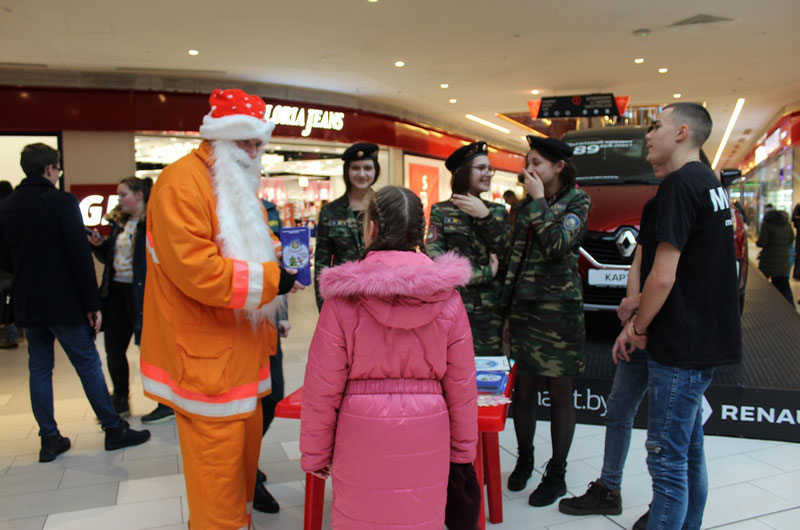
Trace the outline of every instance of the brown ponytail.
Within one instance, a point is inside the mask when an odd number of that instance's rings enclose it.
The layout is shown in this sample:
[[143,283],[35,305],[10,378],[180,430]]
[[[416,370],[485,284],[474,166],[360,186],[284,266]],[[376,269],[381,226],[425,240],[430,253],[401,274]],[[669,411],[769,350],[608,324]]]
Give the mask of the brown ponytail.
[[412,251],[422,245],[426,226],[422,202],[410,189],[394,186],[385,186],[371,196],[366,210],[365,227],[371,219],[376,223],[378,232],[377,237],[365,250],[364,256],[371,251],[391,250]]

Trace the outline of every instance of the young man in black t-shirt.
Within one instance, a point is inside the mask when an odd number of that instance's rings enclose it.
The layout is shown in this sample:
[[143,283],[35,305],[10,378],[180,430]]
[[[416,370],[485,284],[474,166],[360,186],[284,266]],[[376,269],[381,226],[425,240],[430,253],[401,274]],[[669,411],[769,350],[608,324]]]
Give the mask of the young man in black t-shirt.
[[741,362],[741,328],[739,316],[732,215],[726,192],[712,171],[700,161],[699,150],[711,132],[711,119],[704,107],[691,103],[676,103],[665,108],[646,137],[649,162],[666,166],[669,172],[656,195],[654,258],[641,295],[638,312],[626,325],[614,345],[614,355],[628,354],[635,348],[647,348],[649,373],[648,466],[653,482],[654,495],[647,529],[700,529],[708,485],[703,446],[702,417],[702,395],[710,384],[715,366]]

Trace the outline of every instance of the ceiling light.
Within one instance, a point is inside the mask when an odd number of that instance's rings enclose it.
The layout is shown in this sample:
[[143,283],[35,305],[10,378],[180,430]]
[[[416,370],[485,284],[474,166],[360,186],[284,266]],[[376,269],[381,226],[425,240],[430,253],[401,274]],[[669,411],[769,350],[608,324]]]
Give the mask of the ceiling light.
[[377,0],[368,0],[368,2],[372,3],[376,3],[379,1]]
[[441,83],[440,86],[441,89],[445,89],[449,88],[449,84],[447,83]]
[[640,58],[635,58],[634,61],[635,64],[643,64],[644,62],[644,58]]
[[540,94],[540,90],[536,89],[532,89],[534,90],[531,90],[531,94],[535,95],[539,95]]
[[723,151],[740,113],[746,98],[739,98],[733,111],[731,117],[719,146],[711,167],[715,170]]
[[453,104],[457,103],[457,99],[455,98],[450,98],[449,101],[449,103]]
[[673,96],[674,99],[680,99],[682,95],[681,93],[674,93]]
[[188,52],[189,55],[194,56],[195,56],[199,55],[199,51],[195,49],[190,49]]
[[396,67],[401,68],[405,66],[405,65],[404,61],[399,60],[394,63],[394,64]]
[[662,67],[658,69],[658,73],[663,74],[667,73],[668,72],[668,68],[664,67]]
[[466,114],[465,117],[470,120],[485,126],[507,134],[509,134],[510,130],[488,121],[478,117],[470,114]]

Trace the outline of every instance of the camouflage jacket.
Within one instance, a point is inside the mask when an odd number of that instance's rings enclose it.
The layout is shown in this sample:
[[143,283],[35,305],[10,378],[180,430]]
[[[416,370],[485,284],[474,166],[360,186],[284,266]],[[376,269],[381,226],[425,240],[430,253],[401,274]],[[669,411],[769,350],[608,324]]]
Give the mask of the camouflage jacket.
[[586,192],[575,188],[564,188],[551,200],[526,198],[521,204],[517,215],[512,248],[503,295],[503,304],[507,305],[516,300],[559,301],[582,301],[582,285],[577,266],[580,243],[586,231],[586,222],[591,200]]
[[315,291],[318,309],[321,309],[323,300],[319,291],[319,275],[325,268],[360,259],[365,249],[362,224],[350,208],[348,198],[346,194],[321,209],[318,221],[314,257],[314,279]]
[[[457,207],[449,200],[432,205],[428,233],[426,239],[426,253],[432,258],[449,251],[454,251],[470,259],[473,269],[473,274],[469,284],[459,289],[467,311],[489,309],[499,306],[510,246],[510,235],[506,208],[500,204],[483,201],[491,213],[483,219],[474,219]],[[500,263],[497,275],[493,277],[489,261],[490,253],[497,254]]]

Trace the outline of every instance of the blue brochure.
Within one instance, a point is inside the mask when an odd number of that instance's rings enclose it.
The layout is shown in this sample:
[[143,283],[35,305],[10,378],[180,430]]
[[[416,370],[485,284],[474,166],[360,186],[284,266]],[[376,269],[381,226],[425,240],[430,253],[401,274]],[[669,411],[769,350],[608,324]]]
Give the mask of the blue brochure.
[[297,281],[306,286],[310,285],[311,281],[310,262],[310,251],[309,253],[310,240],[309,229],[306,227],[283,227],[280,232],[280,236],[282,248],[282,260],[284,268],[295,269],[298,271]]
[[501,371],[477,371],[476,375],[477,387],[479,393],[502,394],[504,393],[508,380],[508,373]]

